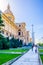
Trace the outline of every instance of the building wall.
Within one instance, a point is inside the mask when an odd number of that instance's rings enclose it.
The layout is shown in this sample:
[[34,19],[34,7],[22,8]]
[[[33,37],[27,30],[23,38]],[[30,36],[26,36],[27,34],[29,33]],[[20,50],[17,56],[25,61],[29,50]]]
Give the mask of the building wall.
[[15,23],[9,20],[5,14],[2,14],[2,18],[5,26],[3,27],[3,31],[9,34],[7,35],[9,36],[11,35],[16,36],[17,34],[17,30],[18,28]]
[[[23,40],[23,44],[24,42],[27,46],[29,42],[29,31],[26,31],[26,27],[25,29],[26,25],[25,23],[16,23],[19,28],[18,31],[18,37],[17,35],[18,38]],[[19,34],[20,31],[20,36]]]
[[7,11],[6,9],[4,13],[2,13],[2,18],[5,25],[2,29],[3,29],[2,32],[5,36],[10,36],[8,37],[13,36],[16,38],[20,38],[19,39],[23,40],[23,45],[25,42],[28,46],[29,40],[29,31],[26,31],[26,27],[25,29],[26,25],[23,21],[23,23],[15,23],[15,18],[11,11],[9,7],[9,6],[8,4]]

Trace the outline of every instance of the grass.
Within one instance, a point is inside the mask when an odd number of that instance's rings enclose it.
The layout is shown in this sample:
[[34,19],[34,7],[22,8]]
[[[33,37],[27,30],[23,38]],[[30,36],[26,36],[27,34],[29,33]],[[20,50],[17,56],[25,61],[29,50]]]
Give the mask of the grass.
[[39,52],[43,52],[43,49],[39,49]]
[[25,52],[29,50],[26,49],[16,49],[12,50],[0,50],[0,52]]
[[1,65],[6,62],[12,59],[18,57],[16,56],[20,56],[20,54],[2,54],[1,52],[0,57],[0,65]]
[[[22,55],[20,54],[8,54],[0,53],[0,65],[1,65],[6,62],[12,59],[17,57],[18,56]],[[25,52],[29,50],[30,49],[24,49],[20,48],[22,49],[19,48],[18,49],[14,49],[6,50],[0,50],[0,52]]]
[[[43,64],[43,54],[40,54],[40,56]],[[39,49],[39,52],[42,53],[43,53],[43,49]]]
[[42,62],[43,64],[43,55],[40,55]]

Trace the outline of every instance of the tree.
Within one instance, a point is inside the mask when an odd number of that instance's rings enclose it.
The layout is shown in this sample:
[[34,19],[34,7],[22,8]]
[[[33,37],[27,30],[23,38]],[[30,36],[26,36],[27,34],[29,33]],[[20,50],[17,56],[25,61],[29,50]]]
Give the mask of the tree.
[[3,38],[2,43],[2,49],[9,49],[9,42],[7,38]]
[[1,31],[1,30],[4,25],[1,15],[0,13],[0,33]]
[[2,41],[4,37],[0,34],[0,49],[2,49]]
[[13,48],[22,47],[23,42],[22,41],[21,39],[19,42],[19,39],[15,39],[14,36],[10,41],[10,48]]
[[17,39],[16,39],[13,37],[10,41],[10,48],[16,48],[17,46]]
[[39,46],[43,46],[43,43],[38,43]]
[[9,49],[10,43],[8,38],[6,38],[0,34],[0,49]]

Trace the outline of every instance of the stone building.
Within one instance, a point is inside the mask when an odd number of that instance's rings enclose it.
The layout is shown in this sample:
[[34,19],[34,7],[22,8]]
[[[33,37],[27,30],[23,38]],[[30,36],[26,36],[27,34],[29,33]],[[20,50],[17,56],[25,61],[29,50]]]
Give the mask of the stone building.
[[17,38],[24,40],[24,43],[28,44],[29,42],[29,31],[26,31],[26,27],[25,29],[26,25],[23,21],[22,23],[16,23],[16,24],[18,27],[18,33]]
[[26,25],[24,22],[20,23],[15,23],[15,17],[11,11],[10,8],[10,6],[8,5],[6,10],[2,13],[2,17],[4,25],[6,25],[2,28],[2,30],[3,28],[2,33],[5,37],[10,37],[15,36],[13,37],[18,38],[22,40],[23,40],[23,45],[25,42],[27,46],[29,42],[29,36],[30,38],[29,33],[29,31],[26,31],[26,27],[25,29]]

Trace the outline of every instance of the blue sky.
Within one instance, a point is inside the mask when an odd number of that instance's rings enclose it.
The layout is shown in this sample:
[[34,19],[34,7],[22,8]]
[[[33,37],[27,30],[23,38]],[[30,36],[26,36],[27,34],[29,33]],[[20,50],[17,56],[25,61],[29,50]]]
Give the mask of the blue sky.
[[[30,31],[30,33],[31,33],[32,33],[31,30],[32,30],[32,26],[31,26],[33,23],[34,27],[35,37],[36,41],[38,38],[38,40],[42,38],[40,37],[43,37],[43,0],[3,0],[6,1],[2,3],[4,4],[2,4],[5,8],[1,9],[4,11],[6,9],[8,3],[9,4],[10,4],[11,9],[15,17],[15,22],[17,23],[21,22],[25,22],[26,24],[26,29]],[[30,36],[32,35],[30,34]],[[0,1],[1,1],[2,0],[0,0]],[[5,3],[6,3],[6,4],[5,5]]]

